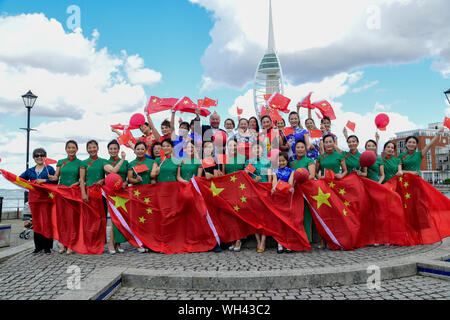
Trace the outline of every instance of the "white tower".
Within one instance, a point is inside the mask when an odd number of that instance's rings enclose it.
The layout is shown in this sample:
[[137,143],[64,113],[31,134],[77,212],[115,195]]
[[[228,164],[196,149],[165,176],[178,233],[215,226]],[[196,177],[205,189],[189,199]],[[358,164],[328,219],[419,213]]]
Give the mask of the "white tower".
[[276,92],[282,94],[284,93],[283,78],[281,66],[276,52],[275,43],[272,14],[272,9],[271,0],[269,0],[269,31],[268,48],[256,71],[254,83],[254,102],[255,112],[258,116],[258,107],[265,104],[265,100],[264,95],[268,94],[272,94]]

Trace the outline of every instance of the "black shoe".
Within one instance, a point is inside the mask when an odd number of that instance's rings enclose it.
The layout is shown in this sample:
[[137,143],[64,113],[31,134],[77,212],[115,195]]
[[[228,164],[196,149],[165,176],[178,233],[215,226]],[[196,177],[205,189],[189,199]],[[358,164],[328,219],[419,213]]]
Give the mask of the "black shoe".
[[284,249],[284,252],[287,253],[292,253],[292,250],[288,249]]
[[36,249],[31,253],[35,254],[39,253],[42,249]]
[[44,253],[47,254],[51,254],[51,250],[49,249],[44,249]]
[[218,253],[220,253],[222,250],[218,244],[214,247],[213,252]]

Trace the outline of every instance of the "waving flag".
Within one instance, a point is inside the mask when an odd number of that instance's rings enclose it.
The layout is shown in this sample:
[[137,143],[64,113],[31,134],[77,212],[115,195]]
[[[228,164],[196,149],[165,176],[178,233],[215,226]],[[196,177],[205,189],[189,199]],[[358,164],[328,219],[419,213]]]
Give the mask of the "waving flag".
[[336,118],[334,111],[332,107],[328,101],[324,100],[324,101],[317,102],[313,104],[316,108],[318,108],[321,113],[324,117],[326,116],[330,118],[330,120],[335,120]]
[[153,96],[149,99],[149,101],[147,107],[147,114],[152,114],[172,109],[174,105],[178,100],[179,99],[173,98],[167,98],[163,99]]
[[212,106],[214,106],[214,107],[218,105],[218,101],[216,101],[207,97],[206,97],[203,99],[198,100],[198,106],[200,107],[204,107],[208,108]]
[[271,108],[285,113],[289,113],[289,111],[288,107],[291,101],[292,100],[278,93],[274,93],[269,99],[266,104]]
[[350,121],[348,121],[346,127],[353,131],[354,133],[356,125],[356,124]]
[[301,103],[301,107],[304,108],[311,109],[315,109],[315,106],[311,104],[311,98],[312,92],[306,97],[305,98]]
[[[177,111],[190,113],[194,113],[195,114],[197,106],[189,97],[185,97],[181,99],[177,101],[177,102],[174,106],[174,110]],[[204,117],[208,116],[212,113],[209,110],[201,108],[200,111],[200,115]]]

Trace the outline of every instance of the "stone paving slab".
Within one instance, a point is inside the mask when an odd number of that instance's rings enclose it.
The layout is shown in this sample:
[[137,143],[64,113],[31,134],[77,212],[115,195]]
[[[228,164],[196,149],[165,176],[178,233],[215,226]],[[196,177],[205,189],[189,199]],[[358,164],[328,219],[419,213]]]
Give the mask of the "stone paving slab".
[[309,252],[299,252],[288,254],[277,254],[275,248],[270,248],[261,254],[256,253],[255,248],[245,248],[240,252],[230,252],[226,249],[220,253],[211,252],[168,255],[153,252],[144,254],[138,253],[136,249],[128,244],[123,244],[126,253],[112,255],[108,254],[106,249],[103,255],[61,255],[54,251],[50,256],[43,253],[31,254],[32,248],[16,254],[0,263],[0,299],[54,299],[71,291],[67,288],[67,280],[74,274],[68,273],[69,268],[75,266],[80,269],[80,278],[82,282],[95,273],[110,267],[141,269],[159,271],[169,270],[176,273],[185,272],[224,272],[228,273],[245,272],[267,273],[269,275],[274,272],[296,272],[300,270],[335,267],[346,268],[362,263],[369,264],[390,261],[394,259],[411,259],[415,261],[419,257],[428,260],[444,254],[450,255],[448,248],[439,244],[411,247],[367,247],[351,251],[314,250]]
[[158,290],[153,289],[121,287],[109,300],[450,300],[450,281],[437,279],[423,276],[413,276],[392,280],[382,281],[380,284],[380,289],[369,289],[366,284],[346,286],[334,286],[315,288],[308,288],[283,290],[227,290],[223,291],[185,290],[162,289]]

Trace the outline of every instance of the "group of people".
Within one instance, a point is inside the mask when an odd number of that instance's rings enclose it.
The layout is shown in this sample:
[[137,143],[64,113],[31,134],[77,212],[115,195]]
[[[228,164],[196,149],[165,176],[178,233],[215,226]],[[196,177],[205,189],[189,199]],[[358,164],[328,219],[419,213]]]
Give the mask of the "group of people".
[[[21,178],[40,184],[49,183],[80,187],[83,201],[89,202],[87,188],[95,184],[103,185],[106,175],[113,173],[119,174],[123,181],[123,186],[153,184],[169,181],[189,182],[192,177],[204,177],[208,179],[244,170],[257,182],[265,182],[272,183],[272,193],[275,192],[278,182],[282,181],[293,184],[295,170],[303,168],[309,171],[309,180],[324,179],[326,169],[333,171],[336,179],[341,179],[352,172],[377,182],[385,183],[393,177],[409,173],[420,175],[421,160],[443,132],[443,127],[423,150],[417,150],[419,140],[413,136],[406,138],[405,143],[407,151],[396,156],[396,144],[390,140],[385,144],[381,155],[378,154],[379,134],[375,134],[375,140],[368,140],[365,144],[365,150],[373,151],[377,156],[375,164],[370,167],[361,167],[359,159],[361,155],[358,150],[359,140],[356,135],[348,135],[345,127],[343,131],[348,147],[348,151],[341,150],[338,146],[336,135],[331,132],[331,121],[328,117],[321,118],[320,129],[317,128],[310,109],[303,128],[299,114],[300,104],[297,104],[297,112],[290,112],[288,120],[292,129],[287,137],[283,130],[286,126],[284,120],[275,122],[267,115],[260,118],[252,117],[248,119],[239,117],[237,129],[233,119],[225,119],[224,130],[220,128],[221,118],[215,111],[209,118],[209,125],[201,125],[200,110],[196,110],[196,117],[190,122],[180,121],[178,135],[174,129],[175,111],[172,112],[171,121],[166,120],[161,123],[161,135],[153,123],[151,116],[147,114],[147,122],[140,127],[143,136],[128,142],[128,147],[133,149],[136,156],[134,160],[127,162],[125,152],[120,152],[121,144],[115,139],[108,143],[107,147],[110,158],[104,159],[98,156],[99,146],[96,140],[90,140],[86,145],[89,158],[85,160],[77,159],[78,145],[76,141],[70,140],[65,144],[66,158],[58,161],[55,169],[44,164],[45,150],[41,148],[34,150],[33,155],[36,165],[22,174]],[[113,223],[108,247],[110,253],[123,252],[120,244],[127,241]],[[35,252],[44,251],[49,254],[54,241],[35,233]],[[305,230],[310,242],[312,231],[312,215],[305,202],[304,219]],[[265,235],[256,234],[257,252],[264,252],[266,239]],[[240,251],[241,239],[229,245],[229,250]],[[321,130],[323,137],[317,138],[309,137],[312,130]],[[278,245],[277,253],[292,252],[288,249]],[[61,247],[60,253],[73,254],[72,249]],[[136,172],[134,168],[145,164],[148,170]],[[116,129],[111,129],[120,137],[123,133]],[[146,248],[138,248],[138,252],[147,252]],[[246,170],[250,165],[254,170]],[[214,251],[221,251],[218,246]],[[323,241],[321,247],[327,246]]]

